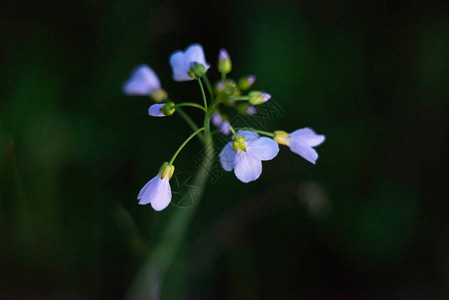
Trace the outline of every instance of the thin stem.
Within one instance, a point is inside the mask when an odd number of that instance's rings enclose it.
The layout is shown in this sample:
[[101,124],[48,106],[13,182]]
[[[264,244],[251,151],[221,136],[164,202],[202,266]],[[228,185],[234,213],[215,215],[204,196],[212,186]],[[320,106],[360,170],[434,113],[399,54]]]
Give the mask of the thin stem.
[[221,73],[221,77],[222,81],[225,81],[226,79],[226,73]]
[[169,162],[168,165],[172,165],[177,156],[186,144],[196,135],[205,129],[206,128],[202,127],[189,136],[181,145],[175,153]]
[[249,100],[249,96],[240,96],[238,97],[232,97],[232,100],[239,101],[247,101]]
[[250,128],[238,128],[238,130],[249,131],[254,132],[265,135],[272,137],[275,137],[275,134],[274,133],[260,130],[258,130]]
[[203,99],[204,105],[204,106],[206,109],[207,111],[208,106],[207,104],[207,100],[204,89],[203,85],[200,78],[198,78],[198,82],[200,87]]
[[231,131],[235,138],[236,137],[237,137],[235,129],[230,125],[229,126]]
[[201,78],[203,78],[205,82],[208,89],[208,91],[212,100],[213,103],[215,100],[215,96],[214,91],[210,82],[208,79],[207,75],[206,74]]
[[192,107],[198,108],[204,111],[205,112],[206,112],[206,108],[198,104],[190,102],[183,102],[185,103],[176,104],[175,107],[176,108],[187,106]]

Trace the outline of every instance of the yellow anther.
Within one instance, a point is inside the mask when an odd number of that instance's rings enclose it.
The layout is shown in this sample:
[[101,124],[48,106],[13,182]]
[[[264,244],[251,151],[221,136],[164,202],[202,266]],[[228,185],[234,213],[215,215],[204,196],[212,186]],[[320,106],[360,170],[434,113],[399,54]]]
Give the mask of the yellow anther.
[[245,152],[246,152],[246,139],[242,136],[238,136],[234,139],[233,143],[233,147],[236,152],[239,152],[237,151],[241,150]]

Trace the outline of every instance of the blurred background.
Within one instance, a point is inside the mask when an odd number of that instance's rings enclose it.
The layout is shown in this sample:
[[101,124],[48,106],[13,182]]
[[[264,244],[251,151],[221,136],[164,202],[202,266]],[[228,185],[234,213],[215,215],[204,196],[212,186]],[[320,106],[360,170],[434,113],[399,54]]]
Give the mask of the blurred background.
[[[271,105],[254,118],[264,129],[290,131],[307,126],[326,136],[326,142],[317,148],[320,158],[315,166],[283,147],[277,159],[264,163],[261,179],[249,184],[240,183],[233,174],[215,169],[175,258],[163,279],[160,299],[449,299],[449,230],[448,171],[449,3],[445,1],[287,1],[283,0],[237,1],[31,1],[1,1],[0,7],[0,299],[125,299],[172,216],[182,208],[172,205],[158,214],[148,206],[137,206],[136,195],[191,131],[179,117],[151,118],[146,114],[151,101],[145,97],[124,97],[120,88],[136,65],[147,62],[158,74],[164,87],[174,99],[200,100],[199,88],[192,82],[175,83],[167,60],[171,52],[197,41],[203,45],[207,59],[214,67],[208,74],[213,82],[219,78],[215,68],[219,48],[226,47],[233,61],[233,77],[256,73],[256,87],[273,94]],[[191,143],[177,160],[176,171],[181,183],[171,183],[175,190],[198,168],[199,143]],[[189,111],[198,123],[203,116],[195,111]]]

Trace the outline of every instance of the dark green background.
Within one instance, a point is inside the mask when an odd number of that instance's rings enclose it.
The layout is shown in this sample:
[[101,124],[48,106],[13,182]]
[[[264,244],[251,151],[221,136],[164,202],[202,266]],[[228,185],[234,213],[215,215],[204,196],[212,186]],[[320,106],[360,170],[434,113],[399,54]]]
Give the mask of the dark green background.
[[[138,206],[136,196],[141,187],[155,175],[162,162],[168,160],[190,131],[178,117],[154,119],[146,115],[150,100],[144,97],[124,97],[120,87],[135,65],[145,62],[152,66],[172,98],[199,101],[200,93],[194,82],[175,83],[167,60],[171,52],[199,41],[203,46],[208,60],[214,67],[219,48],[225,47],[233,58],[234,77],[254,73],[257,77],[255,88],[268,91],[284,113],[279,117],[266,118],[265,129],[290,131],[307,126],[326,136],[326,142],[317,149],[320,156],[316,167],[283,147],[277,159],[264,163],[261,179],[249,184],[240,183],[232,173],[225,173],[215,182],[209,184],[184,244],[163,285],[162,299],[447,299],[449,295],[449,229],[448,172],[449,2],[432,0],[419,2],[399,1],[191,1],[20,1],[0,2],[0,299],[122,299],[176,207],[172,206],[157,214],[148,206]],[[194,156],[202,151],[197,142],[181,153],[176,164],[176,173],[195,171]],[[208,76],[215,81],[219,75],[211,68]],[[200,123],[202,115],[193,110],[193,117]]]

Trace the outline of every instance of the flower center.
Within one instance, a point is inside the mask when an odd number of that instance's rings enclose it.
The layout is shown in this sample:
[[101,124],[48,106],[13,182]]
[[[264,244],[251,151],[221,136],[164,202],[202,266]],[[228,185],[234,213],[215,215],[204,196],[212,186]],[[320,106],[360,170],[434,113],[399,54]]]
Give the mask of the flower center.
[[241,151],[246,152],[246,139],[242,136],[238,136],[234,139],[233,143],[233,147],[236,152],[237,152]]

